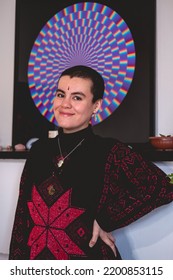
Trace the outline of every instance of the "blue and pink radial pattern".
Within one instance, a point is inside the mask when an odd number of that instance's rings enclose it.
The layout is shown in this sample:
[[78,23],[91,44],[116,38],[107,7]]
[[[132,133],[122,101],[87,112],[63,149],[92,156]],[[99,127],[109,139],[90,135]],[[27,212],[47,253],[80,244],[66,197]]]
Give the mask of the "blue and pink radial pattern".
[[43,116],[56,125],[58,125],[53,114],[53,100],[55,96],[58,78],[63,70],[75,65],[85,65],[93,68],[99,72],[103,77],[105,82],[105,89],[102,107],[99,111],[97,121],[93,117],[91,121],[92,125],[96,125],[105,119],[118,108],[127,94],[133,79],[135,68],[135,47],[132,35],[126,23],[117,12],[106,6],[98,3],[85,2],[72,5],[65,8],[56,14],[44,25],[35,41],[31,51],[28,66],[28,79],[30,92],[35,105]]

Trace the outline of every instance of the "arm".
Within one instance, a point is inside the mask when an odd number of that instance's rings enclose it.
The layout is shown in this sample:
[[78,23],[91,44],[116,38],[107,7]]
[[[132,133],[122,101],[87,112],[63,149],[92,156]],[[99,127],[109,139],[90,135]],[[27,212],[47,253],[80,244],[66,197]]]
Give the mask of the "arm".
[[15,214],[13,227],[11,237],[9,252],[9,259],[17,259],[15,260],[23,259],[27,259],[28,255],[27,248],[27,240],[28,218],[28,214],[27,199],[31,189],[32,183],[32,168],[33,162],[36,160],[33,160],[34,155],[33,151],[34,150],[30,151],[28,159],[27,159],[21,176],[19,190],[19,195]]
[[142,217],[156,208],[173,201],[173,184],[170,183],[170,180],[164,172],[151,162],[147,161],[139,154],[122,143],[116,143],[109,154],[105,168],[104,186],[100,197],[100,201],[96,218],[101,228],[107,231],[111,231],[129,224]]
[[26,164],[22,173],[19,190],[19,195],[15,214],[14,223],[12,231],[10,246],[9,253],[9,259],[18,259],[16,260],[22,259],[26,259],[27,250],[26,247],[26,240],[27,216],[26,201],[25,194],[25,190],[27,187],[27,178],[26,173],[27,175],[27,164]]

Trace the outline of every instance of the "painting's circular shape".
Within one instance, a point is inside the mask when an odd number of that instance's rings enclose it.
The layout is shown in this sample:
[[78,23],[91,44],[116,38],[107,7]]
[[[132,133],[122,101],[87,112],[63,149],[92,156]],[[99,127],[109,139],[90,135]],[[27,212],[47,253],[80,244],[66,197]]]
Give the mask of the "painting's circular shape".
[[53,110],[53,101],[56,91],[58,78],[63,70],[75,65],[85,65],[93,68],[99,72],[103,77],[105,82],[105,89],[102,107],[98,113],[97,119],[92,118],[91,125],[95,125],[102,121],[117,109],[127,94],[132,81],[135,69],[135,47],[132,35],[126,23],[117,12],[106,6],[98,3],[82,2],[65,8],[53,16],[43,27],[34,43],[33,47],[31,51],[28,66],[28,79],[31,95],[35,105],[43,116],[56,125],[58,125],[54,117]]

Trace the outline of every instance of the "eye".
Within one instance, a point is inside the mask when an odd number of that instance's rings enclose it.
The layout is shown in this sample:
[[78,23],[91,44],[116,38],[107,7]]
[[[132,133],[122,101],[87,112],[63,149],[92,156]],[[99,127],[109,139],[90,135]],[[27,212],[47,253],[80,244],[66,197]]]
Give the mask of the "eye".
[[64,98],[64,96],[65,94],[59,91],[56,92],[56,97],[60,98]]
[[83,100],[82,99],[82,97],[78,95],[73,96],[73,99],[79,101]]

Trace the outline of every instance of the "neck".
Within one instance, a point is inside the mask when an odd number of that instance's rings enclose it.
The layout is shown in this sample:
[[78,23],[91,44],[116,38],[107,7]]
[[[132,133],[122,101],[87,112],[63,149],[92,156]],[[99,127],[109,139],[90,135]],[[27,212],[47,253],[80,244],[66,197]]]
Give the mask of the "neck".
[[92,129],[90,125],[86,128],[81,130],[79,130],[73,133],[65,133],[61,127],[59,129],[58,134],[60,138],[61,144],[62,147],[63,145],[63,149],[66,150],[66,149],[69,150],[74,146],[80,141],[84,138],[87,139],[92,135],[93,135]]
[[83,127],[80,129],[70,129],[62,128],[62,130],[64,134],[68,134],[77,133],[84,130],[89,127],[89,123],[88,125]]

